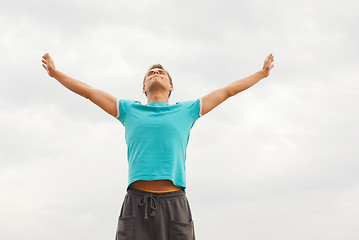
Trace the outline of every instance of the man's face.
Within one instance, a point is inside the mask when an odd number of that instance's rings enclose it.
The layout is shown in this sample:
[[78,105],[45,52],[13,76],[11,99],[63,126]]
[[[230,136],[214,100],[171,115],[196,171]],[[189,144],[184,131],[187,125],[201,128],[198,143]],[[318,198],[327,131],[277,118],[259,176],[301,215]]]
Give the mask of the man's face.
[[153,68],[155,69],[151,69],[146,75],[143,87],[143,92],[145,93],[154,89],[159,88],[170,91],[174,90],[173,89],[173,87],[167,74],[165,70],[158,68]]

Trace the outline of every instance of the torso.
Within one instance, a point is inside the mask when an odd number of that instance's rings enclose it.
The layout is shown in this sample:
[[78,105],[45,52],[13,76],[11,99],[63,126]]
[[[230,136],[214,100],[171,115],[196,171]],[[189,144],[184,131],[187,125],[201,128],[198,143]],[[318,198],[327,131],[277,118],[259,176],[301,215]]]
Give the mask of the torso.
[[182,190],[182,187],[174,185],[172,181],[170,180],[155,180],[151,181],[139,180],[131,184],[131,186],[137,189],[153,191],[173,191]]
[[[165,102],[153,102],[143,105],[138,101],[124,100],[119,102],[119,119],[124,126],[126,132],[125,136],[128,149],[129,175],[129,179],[144,179],[150,176],[156,176],[159,180],[148,181],[140,180],[131,183],[131,187],[142,190],[155,191],[174,191],[183,190],[186,183],[185,174],[185,163],[186,151],[190,131],[195,121],[199,118],[200,100],[198,99],[194,101],[187,101],[171,105]],[[161,152],[157,146],[161,146]],[[175,186],[173,182],[177,182]]]

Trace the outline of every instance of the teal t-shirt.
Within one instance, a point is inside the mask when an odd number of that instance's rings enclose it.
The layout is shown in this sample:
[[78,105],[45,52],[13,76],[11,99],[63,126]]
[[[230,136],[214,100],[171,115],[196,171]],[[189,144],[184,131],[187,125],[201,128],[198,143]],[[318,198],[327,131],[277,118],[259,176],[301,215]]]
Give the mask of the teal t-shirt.
[[186,157],[186,150],[188,143],[191,129],[196,121],[201,115],[201,100],[179,102],[175,104],[171,104],[164,102],[154,102],[147,104],[142,104],[138,101],[126,100],[117,100],[117,119],[122,123],[125,128],[125,138],[127,145],[127,155],[129,167],[129,179],[128,186],[135,181],[140,180],[153,180],[168,179],[178,186],[182,186],[185,191],[186,188],[186,169],[185,165]]

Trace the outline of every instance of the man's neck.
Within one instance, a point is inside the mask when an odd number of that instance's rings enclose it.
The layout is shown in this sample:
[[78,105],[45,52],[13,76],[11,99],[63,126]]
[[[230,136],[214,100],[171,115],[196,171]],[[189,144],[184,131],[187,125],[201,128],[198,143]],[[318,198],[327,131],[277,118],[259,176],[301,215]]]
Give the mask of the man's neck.
[[168,93],[162,93],[164,94],[156,93],[158,94],[154,93],[148,93],[147,96],[147,103],[156,102],[164,102],[168,103],[168,99],[169,99]]

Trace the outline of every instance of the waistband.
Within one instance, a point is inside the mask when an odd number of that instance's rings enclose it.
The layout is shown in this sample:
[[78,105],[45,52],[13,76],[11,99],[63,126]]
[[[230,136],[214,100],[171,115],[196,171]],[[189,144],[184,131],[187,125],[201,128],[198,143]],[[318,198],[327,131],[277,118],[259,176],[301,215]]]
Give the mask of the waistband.
[[133,188],[134,187],[129,187],[127,190],[127,194],[130,195],[136,196],[136,197],[140,198],[138,204],[138,205],[142,207],[144,206],[144,220],[147,221],[149,220],[147,213],[148,205],[150,205],[151,213],[150,212],[151,217],[155,217],[155,211],[157,208],[157,201],[163,200],[167,200],[181,197],[186,196],[186,193],[182,190],[167,192],[160,193],[152,192],[145,191]]
[[166,199],[179,197],[184,196],[187,194],[182,190],[167,192],[160,192],[162,193],[153,192],[137,189],[134,188],[130,186],[129,188],[128,186],[127,192],[128,194],[135,195],[139,197],[143,197],[144,195],[149,194],[156,198],[157,199]]

